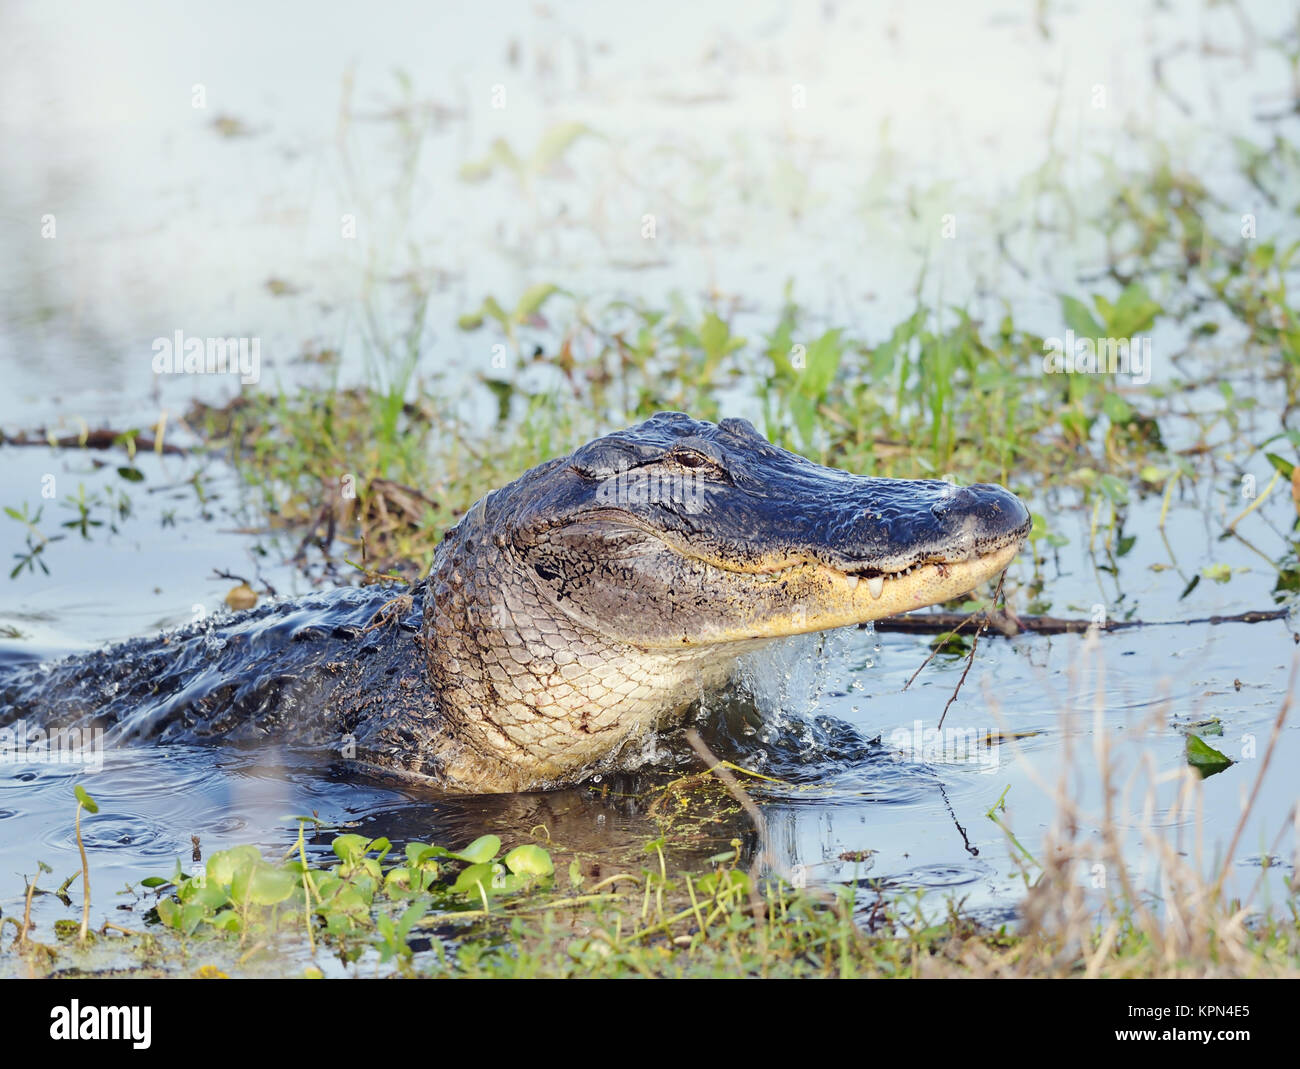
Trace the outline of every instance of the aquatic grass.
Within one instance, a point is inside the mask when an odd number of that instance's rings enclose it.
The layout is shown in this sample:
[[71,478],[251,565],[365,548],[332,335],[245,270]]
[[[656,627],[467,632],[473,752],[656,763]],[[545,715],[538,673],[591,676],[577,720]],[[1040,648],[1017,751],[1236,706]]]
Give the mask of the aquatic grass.
[[[1157,414],[1138,412],[1103,376],[1052,376],[1041,373],[1041,339],[1018,330],[1006,316],[992,331],[961,309],[944,318],[919,308],[875,346],[839,325],[810,331],[801,342],[803,313],[788,303],[773,329],[760,341],[741,337],[717,309],[639,310],[635,338],[613,324],[629,312],[624,301],[607,308],[608,326],[591,326],[602,314],[588,306],[560,341],[561,353],[593,352],[583,365],[570,355],[564,382],[535,393],[506,378],[490,380],[501,412],[497,427],[471,427],[452,404],[423,396],[397,403],[398,392],[357,387],[246,397],[221,410],[196,409],[190,420],[245,473],[267,518],[327,547],[336,536],[378,571],[395,569],[410,577],[426,569],[438,537],[477,497],[590,435],[674,406],[707,417],[719,415],[721,390],[748,381],[773,439],[823,462],[870,474],[905,476],[959,474],[963,480],[1046,484],[1087,454],[1110,482],[1134,479],[1164,455],[1159,431],[1131,429],[1157,426]],[[1110,317],[1088,329],[1136,329],[1158,313],[1139,288],[1111,304],[1099,296],[1094,303]],[[522,314],[500,315],[474,325],[496,322],[515,348]],[[752,363],[756,346],[771,371],[747,381],[739,369]],[[548,289],[520,299],[531,308]],[[1094,430],[1104,416],[1107,434]]]
[[79,783],[75,788],[77,804],[75,818],[75,837],[82,864],[83,894],[83,907],[81,923],[79,931],[79,940],[84,943],[88,937],[90,904],[90,891],[89,864],[81,834],[81,814],[83,809],[93,815],[98,813],[98,805]]
[[[673,821],[623,870],[592,880],[574,854],[540,828],[509,846],[490,832],[459,849],[345,833],[328,840],[329,859],[307,849],[307,824],[326,832],[316,819],[300,819],[298,836],[279,860],[248,844],[210,855],[204,872],[141,881],[154,903],[136,901],[149,927],[145,933],[106,923],[99,934],[138,951],[142,972],[197,955],[223,974],[270,969],[291,974],[331,955],[356,974],[474,977],[671,976],[826,977],[1125,977],[1300,976],[1300,918],[1295,909],[1296,876],[1286,878],[1287,899],[1272,905],[1258,900],[1267,867],[1244,897],[1226,895],[1225,884],[1291,703],[1284,699],[1232,839],[1215,859],[1204,851],[1201,828],[1205,797],[1195,752],[1183,776],[1156,776],[1148,754],[1126,770],[1105,727],[1104,687],[1098,684],[1091,761],[1082,765],[1066,711],[1066,758],[1056,782],[1038,781],[1056,810],[1043,844],[1031,852],[1020,840],[1006,789],[985,816],[1004,833],[1026,889],[1014,921],[983,922],[958,896],[937,904],[919,892],[892,890],[868,877],[799,889],[775,872],[755,872],[742,839],[692,869],[675,866]],[[76,970],[80,955],[105,953],[105,939],[83,950],[26,940],[22,927],[13,949],[33,972]],[[707,773],[676,781],[677,792],[701,792],[705,806],[718,805]],[[1082,775],[1095,775],[1101,788],[1098,812],[1082,809]],[[1295,822],[1291,812],[1265,853],[1274,857]],[[1101,657],[1096,638],[1085,642],[1085,659]],[[761,806],[764,780],[746,779]],[[746,791],[733,780],[724,791]]]

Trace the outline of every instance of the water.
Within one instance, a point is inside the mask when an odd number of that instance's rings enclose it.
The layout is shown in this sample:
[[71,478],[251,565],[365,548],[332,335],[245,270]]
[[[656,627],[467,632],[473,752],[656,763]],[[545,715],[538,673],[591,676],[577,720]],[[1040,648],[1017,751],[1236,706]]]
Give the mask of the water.
[[[635,18],[594,3],[550,11],[520,3],[429,14],[420,4],[357,12],[230,3],[214,14],[140,3],[127,16],[92,6],[9,5],[0,17],[0,242],[0,423],[5,429],[174,423],[193,398],[229,398],[230,380],[152,375],[153,342],[173,335],[259,338],[262,389],[365,378],[371,355],[410,322],[412,277],[430,293],[418,371],[422,388],[474,419],[494,410],[471,377],[491,370],[493,335],[456,331],[454,321],[491,293],[507,304],[538,280],[601,296],[717,295],[734,303],[741,332],[770,327],[786,284],[811,313],[879,338],[907,313],[924,264],[923,299],[998,312],[1005,300],[1030,328],[1059,333],[1058,293],[1105,262],[1096,232],[1027,226],[1048,209],[1025,175],[1050,168],[1086,219],[1107,159],[1137,165],[1157,134],[1221,199],[1229,231],[1241,212],[1269,213],[1265,197],[1233,176],[1211,134],[1267,139],[1291,86],[1284,56],[1261,43],[1291,18],[1284,5],[1245,5],[1254,36],[1223,6],[1101,4],[1050,16],[1045,35],[1029,6],[721,4]],[[1094,813],[1102,803],[1096,743],[1111,739],[1121,775],[1153,779],[1154,817],[1138,788],[1120,801],[1135,872],[1145,863],[1136,830],[1154,821],[1170,837],[1191,834],[1185,815],[1164,822],[1185,760],[1180,725],[1217,717],[1223,733],[1206,739],[1239,762],[1201,785],[1208,872],[1217,871],[1256,777],[1295,662],[1294,621],[1250,625],[1181,624],[1108,634],[988,638],[944,724],[953,740],[1007,737],[946,760],[926,748],[964,664],[941,654],[904,690],[928,650],[925,638],[857,630],[801,640],[745,667],[742,692],[704,703],[705,738],[720,755],[786,782],[758,784],[775,866],[811,881],[878,880],[892,891],[958,895],[983,916],[1003,916],[1023,892],[1022,863],[991,809],[1034,854],[1057,816],[1052,793],[1066,765],[1073,798]],[[544,823],[554,839],[616,863],[660,831],[634,779],[542,795],[458,800],[274,753],[171,747],[111,750],[101,769],[0,765],[0,909],[10,916],[41,860],[61,879],[78,869],[70,788],[83,781],[102,808],[84,827],[97,887],[115,889],[189,864],[195,836],[205,854],[246,841],[281,852],[297,837],[296,815],[314,813],[330,828],[461,845],[486,830],[515,838]],[[218,608],[234,573],[292,595],[311,588],[242,502],[237,478],[218,461],[142,456],[143,484],[128,486],[114,473],[121,454],[0,448],[0,502],[76,521],[62,500],[84,485],[103,527],[63,533],[2,587],[0,627],[16,629],[0,659],[40,658],[181,624]],[[1030,502],[1069,541],[1039,564],[1052,612],[1174,621],[1292,604],[1280,583],[1294,511],[1283,486],[1224,540],[1224,524],[1244,507],[1236,458],[1222,458],[1176,493],[1161,535],[1159,491],[1132,502],[1124,531],[1137,541],[1114,561],[1069,487]],[[1288,829],[1300,741],[1294,717],[1282,733],[1229,867],[1229,888],[1280,902],[1296,845]],[[566,122],[591,128],[551,165],[467,184],[458,175],[502,139],[527,160],[548,130]],[[1245,417],[1255,442],[1279,430],[1277,406],[1248,362],[1228,361],[1223,376],[1261,404]],[[678,857],[703,859],[749,826],[726,818]],[[523,336],[553,339],[578,308],[560,297]],[[22,524],[1,518],[0,543],[15,564],[32,551]],[[679,741],[654,741],[645,773],[685,761]],[[755,415],[750,382],[731,384],[735,415]],[[1234,577],[1184,590],[1206,565],[1227,565]],[[35,900],[38,924],[67,914],[53,896]],[[1216,391],[1186,394],[1187,411],[1216,411]],[[300,358],[322,347],[339,351],[337,372]],[[1166,54],[1164,87],[1151,80],[1151,50]],[[1244,462],[1262,488],[1270,474],[1258,454]],[[92,920],[118,916],[108,896],[96,897]],[[1012,586],[1031,581],[1027,555],[1008,576]],[[1158,353],[1186,343],[1176,334],[1155,337]],[[1179,369],[1159,361],[1153,382],[1168,383]],[[944,215],[955,216],[955,239],[939,237]]]

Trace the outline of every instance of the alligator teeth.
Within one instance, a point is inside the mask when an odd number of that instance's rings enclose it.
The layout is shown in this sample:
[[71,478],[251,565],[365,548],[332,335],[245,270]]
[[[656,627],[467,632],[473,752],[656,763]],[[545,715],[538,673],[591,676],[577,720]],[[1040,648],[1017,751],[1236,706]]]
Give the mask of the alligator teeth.
[[848,575],[846,577],[848,588],[850,594],[854,593],[860,581],[860,577],[855,575]]
[[877,600],[882,596],[884,584],[884,577],[881,575],[876,575],[867,580],[868,589],[873,599]]

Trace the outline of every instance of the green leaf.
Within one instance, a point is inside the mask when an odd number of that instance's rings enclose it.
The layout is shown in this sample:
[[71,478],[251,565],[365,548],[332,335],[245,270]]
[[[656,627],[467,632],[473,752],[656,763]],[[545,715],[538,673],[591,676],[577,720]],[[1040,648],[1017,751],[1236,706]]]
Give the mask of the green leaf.
[[74,793],[79,803],[91,814],[96,814],[100,811],[97,804],[88,794],[83,787],[79,784],[74,787]]
[[192,903],[181,907],[177,927],[186,935],[192,934],[203,920],[207,910],[202,904]]
[[[1113,307],[1108,306],[1103,313],[1107,320],[1106,326],[1108,335],[1114,338],[1130,338],[1150,328],[1154,323],[1156,316],[1163,311],[1161,305],[1154,301],[1141,283],[1135,282],[1125,288]],[[1100,308],[1103,300],[1098,297],[1097,302]]]
[[238,874],[250,870],[252,866],[261,860],[260,854],[256,847],[249,845],[243,845],[212,854],[207,861],[205,870],[208,881],[219,886],[230,887]]
[[529,169],[534,174],[539,174],[560,160],[567,151],[580,137],[594,133],[590,128],[581,122],[571,121],[552,125],[542,136],[529,162]]
[[838,371],[843,355],[843,346],[841,342],[841,330],[837,328],[826,332],[808,347],[806,355],[806,368],[799,382],[799,391],[808,397],[819,400],[823,398]]
[[1112,425],[1121,425],[1129,423],[1133,417],[1133,410],[1130,404],[1120,395],[1113,393],[1106,393],[1103,398],[1102,410]]
[[1096,339],[1104,333],[1087,306],[1075,298],[1063,295],[1061,299],[1062,307],[1062,315],[1066,325],[1078,336]]
[[559,287],[551,283],[534,284],[526,289],[517,302],[513,315],[513,319],[516,324],[523,324],[537,314],[548,299],[559,291]]
[[489,296],[484,299],[481,309],[481,314],[491,317],[504,329],[510,329],[510,320],[504,310],[494,297]]
[[1103,474],[1099,480],[1099,487],[1106,498],[1115,504],[1122,505],[1127,503],[1129,498],[1127,484],[1121,479],[1111,474]]
[[1197,735],[1188,735],[1186,741],[1186,759],[1188,764],[1198,770],[1204,778],[1222,771],[1231,766],[1233,762],[1223,754],[1206,743]]
[[491,890],[493,878],[493,865],[485,862],[471,865],[460,873],[451,890],[456,893],[477,893],[480,885],[486,890]]
[[503,139],[498,138],[493,141],[487,154],[480,159],[466,162],[460,167],[459,174],[462,180],[469,182],[479,182],[488,178],[498,166],[502,166],[518,175],[522,175],[524,167],[522,162]]
[[449,856],[449,851],[442,847],[418,843],[408,843],[405,848],[405,854],[409,865],[413,867],[420,867],[439,857]]
[[347,863],[354,863],[365,855],[370,845],[370,840],[362,836],[354,834],[345,834],[335,838],[331,844],[333,852],[343,861]]
[[700,327],[698,337],[700,345],[704,352],[708,368],[715,367],[725,356],[744,345],[744,339],[733,336],[729,325],[714,312],[709,311]]
[[501,841],[499,837],[493,834],[487,834],[475,840],[459,853],[450,853],[451,857],[468,862],[472,865],[483,863],[491,860],[500,851]]
[[355,915],[368,915],[369,913],[371,899],[360,892],[356,887],[344,886],[334,898],[332,904],[333,908],[340,912]]
[[817,410],[816,401],[799,392],[790,398],[790,406],[791,414],[802,439],[806,444],[811,442],[816,424]]
[[712,896],[716,893],[735,888],[747,892],[750,888],[750,878],[747,873],[737,869],[728,869],[721,873],[717,872],[708,873],[699,878],[698,885],[704,894]]
[[194,902],[202,906],[208,911],[217,909],[227,904],[229,897],[225,888],[210,882],[205,881],[202,886],[195,886],[193,890],[184,897],[187,902]]
[[503,860],[508,869],[513,873],[521,875],[546,876],[554,872],[553,862],[548,852],[539,846],[532,844],[519,845],[506,854]]
[[1266,458],[1275,469],[1285,478],[1291,478],[1296,464],[1289,462],[1277,455],[1272,453],[1265,453]]
[[124,479],[131,482],[142,482],[145,478],[144,473],[139,469],[133,466],[121,466],[117,468],[117,473]]
[[248,899],[253,905],[270,906],[283,901],[292,895],[299,883],[290,872],[263,864],[254,869],[248,887]]

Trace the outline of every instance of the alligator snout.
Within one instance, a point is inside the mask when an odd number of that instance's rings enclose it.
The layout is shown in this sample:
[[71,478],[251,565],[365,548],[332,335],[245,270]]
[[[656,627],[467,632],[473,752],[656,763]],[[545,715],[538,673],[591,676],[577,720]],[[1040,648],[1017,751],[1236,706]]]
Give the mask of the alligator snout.
[[959,535],[970,539],[976,546],[1025,534],[1031,521],[1028,510],[1018,497],[1003,487],[991,484],[975,484],[968,487],[955,487],[939,501],[932,505],[930,511],[935,518]]

